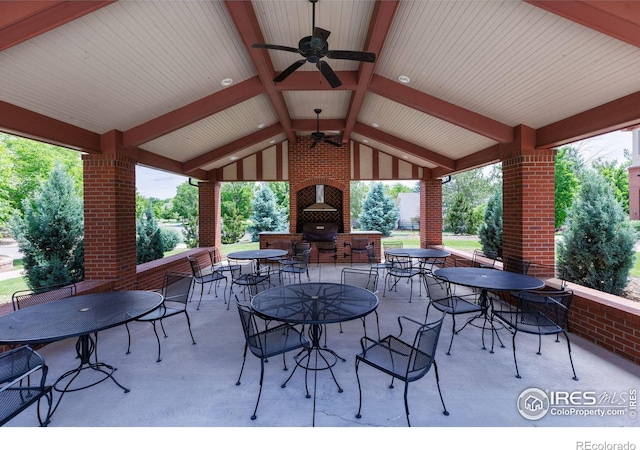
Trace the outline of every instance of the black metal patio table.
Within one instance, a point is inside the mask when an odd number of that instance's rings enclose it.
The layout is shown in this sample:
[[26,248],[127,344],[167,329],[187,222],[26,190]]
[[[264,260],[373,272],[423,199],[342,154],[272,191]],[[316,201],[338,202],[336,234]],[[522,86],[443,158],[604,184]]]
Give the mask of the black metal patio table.
[[[321,346],[320,342],[325,324],[345,322],[363,317],[375,310],[378,305],[378,298],[374,293],[360,287],[337,283],[313,282],[279,286],[260,292],[251,301],[251,305],[257,315],[265,319],[294,324],[309,325],[308,333],[311,343],[311,347],[300,352],[295,358],[296,364],[305,369],[305,385],[307,398],[311,398],[307,385],[307,374],[309,370],[314,371],[314,425],[315,423],[315,408],[317,371],[329,370],[337,387],[339,392],[343,392],[332,370],[338,359],[345,361],[332,350]],[[282,385],[283,389],[293,374],[293,372]]]
[[256,268],[259,272],[260,268],[260,261],[264,259],[281,257],[288,254],[288,250],[278,249],[258,249],[254,250],[250,250],[240,251],[234,252],[227,254],[227,258],[241,260],[256,260]]
[[[54,389],[62,394],[55,405],[54,412],[64,393],[82,390],[95,385],[109,378],[126,393],[130,390],[121,385],[113,376],[115,367],[100,361],[90,362],[96,350],[96,344],[91,334],[129,322],[157,308],[164,299],[161,294],[149,291],[117,291],[76,296],[37,305],[16,311],[0,317],[0,343],[14,345],[18,344],[33,345],[50,343],[68,338],[77,337],[76,352],[80,362],[78,366],[60,376],[54,385]],[[70,387],[73,382],[84,369],[91,369],[102,374],[97,381],[92,380],[78,387]],[[62,388],[63,382],[68,379]]]
[[385,253],[394,256],[399,256],[406,255],[411,258],[430,259],[434,259],[445,258],[451,255],[449,252],[442,250],[426,248],[393,248],[385,251]]
[[[492,334],[496,331],[492,321],[488,314],[489,304],[488,291],[514,291],[539,289],[545,286],[545,282],[532,276],[490,268],[468,267],[446,267],[434,271],[433,275],[438,278],[443,279],[455,284],[480,289],[480,294],[478,301],[482,308],[483,313],[479,315],[491,324]],[[468,320],[466,324],[471,324],[478,316]],[[493,354],[493,342],[491,352]]]

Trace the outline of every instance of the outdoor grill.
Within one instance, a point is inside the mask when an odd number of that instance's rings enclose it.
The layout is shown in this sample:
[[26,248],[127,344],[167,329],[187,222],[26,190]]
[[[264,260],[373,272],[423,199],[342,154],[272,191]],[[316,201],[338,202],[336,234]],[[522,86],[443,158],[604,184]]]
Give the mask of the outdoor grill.
[[337,257],[338,224],[332,223],[307,223],[303,225],[303,240],[309,242],[315,243],[318,252],[317,261],[319,264],[320,260],[320,254],[323,253],[331,254],[335,264]]

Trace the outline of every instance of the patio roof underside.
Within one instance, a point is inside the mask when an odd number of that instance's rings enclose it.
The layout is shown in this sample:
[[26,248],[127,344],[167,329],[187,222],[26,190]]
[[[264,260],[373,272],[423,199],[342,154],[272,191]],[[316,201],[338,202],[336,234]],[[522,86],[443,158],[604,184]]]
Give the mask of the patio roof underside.
[[[122,133],[122,146],[142,165],[200,179],[216,179],[216,169],[285,141],[292,142],[316,130],[315,108],[321,108],[320,129],[330,134],[342,133],[342,142],[357,142],[423,168],[426,178],[435,178],[498,161],[499,147],[514,141],[514,127],[524,126],[535,130],[537,148],[548,148],[640,124],[640,3],[631,1],[408,1],[368,1],[320,0],[316,5],[316,25],[331,31],[329,49],[375,52],[375,64],[325,58],[343,83],[333,90],[313,64],[306,63],[280,84],[271,79],[301,57],[296,53],[252,48],[251,44],[263,42],[295,47],[300,39],[311,34],[312,5],[308,0],[200,1],[76,1],[0,2],[0,130],[92,153],[102,153],[101,136],[115,130]],[[234,80],[230,87],[220,84],[225,77]],[[408,85],[398,81],[399,75],[410,78]]]

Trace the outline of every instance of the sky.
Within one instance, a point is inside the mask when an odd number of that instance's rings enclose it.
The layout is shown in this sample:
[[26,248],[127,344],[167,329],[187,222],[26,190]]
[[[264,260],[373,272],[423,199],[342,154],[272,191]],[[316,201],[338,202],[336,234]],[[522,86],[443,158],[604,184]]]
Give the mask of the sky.
[[[607,160],[612,160],[617,159],[620,163],[623,158],[623,149],[632,150],[632,133],[627,131],[617,131],[571,144],[579,147],[587,162],[601,157]],[[152,197],[160,199],[166,199],[174,197],[176,193],[177,186],[188,180],[188,178],[161,171],[151,169],[144,167],[136,166],[136,184],[139,194],[146,197]]]

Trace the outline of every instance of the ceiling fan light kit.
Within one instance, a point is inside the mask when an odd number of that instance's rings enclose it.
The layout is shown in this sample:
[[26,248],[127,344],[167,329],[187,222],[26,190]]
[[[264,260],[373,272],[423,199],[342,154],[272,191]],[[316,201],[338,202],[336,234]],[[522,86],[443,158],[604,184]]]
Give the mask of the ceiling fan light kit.
[[312,22],[312,35],[304,37],[299,41],[297,48],[272,44],[260,43],[251,44],[253,48],[261,48],[291,52],[299,54],[305,58],[293,63],[273,79],[274,82],[282,82],[290,75],[307,62],[315,64],[323,76],[332,88],[336,88],[342,85],[342,82],[327,62],[322,59],[323,58],[348,60],[373,63],[376,57],[375,53],[358,51],[344,50],[329,50],[327,40],[331,32],[322,28],[315,26],[315,5],[318,0],[308,0],[313,5]]

